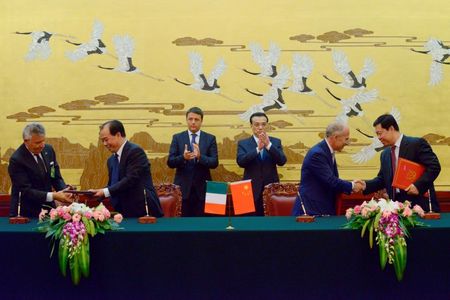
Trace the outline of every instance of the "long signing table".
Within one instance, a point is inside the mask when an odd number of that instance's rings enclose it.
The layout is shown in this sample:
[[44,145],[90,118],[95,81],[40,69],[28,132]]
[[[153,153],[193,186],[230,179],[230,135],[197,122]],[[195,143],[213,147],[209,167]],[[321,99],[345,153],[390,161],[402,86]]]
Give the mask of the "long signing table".
[[433,297],[446,298],[450,296],[450,214],[442,214],[441,220],[425,221],[430,227],[412,229],[412,238],[408,240],[408,261],[403,282],[397,282],[392,265],[388,265],[385,271],[380,270],[377,246],[369,250],[367,238],[361,240],[359,231],[342,229],[345,217],[320,217],[313,223],[296,223],[294,217],[232,217],[233,230],[225,230],[229,218],[221,217],[189,218],[160,218],[156,224],[141,225],[134,219],[123,220],[122,230],[100,234],[91,240],[91,273],[88,279],[83,278],[77,287],[72,286],[70,279],[61,276],[57,263],[57,254],[49,260],[49,240],[35,230],[36,220],[24,225],[10,225],[7,218],[0,218],[1,261],[0,266],[0,299],[18,298],[22,299],[43,298],[114,299],[136,297],[163,299],[298,299],[305,297],[333,299],[372,299],[397,298],[420,299]]

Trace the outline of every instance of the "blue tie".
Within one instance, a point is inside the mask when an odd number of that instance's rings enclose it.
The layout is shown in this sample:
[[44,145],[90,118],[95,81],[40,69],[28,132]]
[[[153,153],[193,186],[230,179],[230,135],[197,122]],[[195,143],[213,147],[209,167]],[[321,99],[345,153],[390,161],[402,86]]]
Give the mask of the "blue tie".
[[197,135],[196,133],[192,133],[191,136],[191,151],[194,151],[194,146],[192,145],[196,144],[196,139]]
[[265,157],[264,149],[265,148],[261,149],[259,155],[260,153],[260,159],[263,161]]
[[[197,135],[196,133],[192,133],[191,136],[191,151],[194,151],[194,144],[196,144],[196,139]],[[195,163],[197,162],[196,159],[196,158],[192,161]]]
[[[114,185],[115,184],[119,181],[119,163],[118,156],[117,154],[113,154],[112,164],[111,175],[110,186]],[[111,194],[111,204],[115,207],[118,202],[117,198],[116,200]]]

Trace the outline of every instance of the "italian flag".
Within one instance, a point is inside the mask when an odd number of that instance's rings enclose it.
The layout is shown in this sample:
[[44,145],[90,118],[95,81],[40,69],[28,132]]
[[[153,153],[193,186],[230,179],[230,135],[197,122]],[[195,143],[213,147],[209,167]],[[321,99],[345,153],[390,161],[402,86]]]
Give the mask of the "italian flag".
[[205,213],[218,214],[225,215],[226,211],[226,201],[227,197],[228,183],[224,182],[207,181],[206,195],[205,200]]

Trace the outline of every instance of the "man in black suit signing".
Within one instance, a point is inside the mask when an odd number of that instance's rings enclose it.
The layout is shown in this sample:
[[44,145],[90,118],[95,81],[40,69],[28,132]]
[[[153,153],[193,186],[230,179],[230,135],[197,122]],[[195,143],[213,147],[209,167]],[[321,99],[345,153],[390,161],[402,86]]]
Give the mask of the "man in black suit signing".
[[23,131],[23,143],[12,155],[9,162],[8,171],[12,182],[12,186],[10,208],[10,216],[16,216],[18,212],[19,201],[21,209],[20,214],[27,217],[38,217],[41,208],[56,207],[57,202],[71,202],[72,196],[64,192],[67,187],[61,175],[55,152],[52,146],[45,143],[45,128],[39,123],[31,123],[26,125]]
[[192,107],[186,113],[186,122],[189,129],[174,135],[170,147],[167,165],[171,168],[176,168],[176,172],[174,180],[175,184],[181,186],[182,198],[182,216],[191,217],[204,215],[205,198],[206,190],[206,181],[211,179],[210,169],[215,169],[218,165],[218,157],[216,140],[215,136],[200,130],[203,119],[203,111],[197,107]]
[[121,213],[126,217],[140,217],[146,215],[146,202],[150,214],[155,217],[162,217],[163,213],[158,196],[153,185],[150,169],[150,164],[143,149],[137,145],[127,140],[123,124],[117,120],[112,120],[101,125],[99,136],[103,144],[113,155],[108,159],[107,164],[109,176],[108,187],[91,191],[96,192],[94,196],[99,198],[110,197],[110,200],[115,210]]
[[[377,177],[371,180],[365,181],[366,186],[363,194],[368,194],[385,188],[389,197],[393,200],[399,201],[410,200],[412,205],[419,204],[425,211],[429,210],[429,196],[433,211],[440,211],[433,183],[438,176],[441,169],[439,160],[426,140],[422,138],[412,137],[404,135],[400,132],[399,127],[394,117],[388,113],[380,116],[374,121],[373,125],[378,138],[386,148],[382,151],[380,169]],[[403,190],[392,187],[393,177],[399,158],[403,158],[420,164],[425,167],[425,171],[419,179],[411,184]]]

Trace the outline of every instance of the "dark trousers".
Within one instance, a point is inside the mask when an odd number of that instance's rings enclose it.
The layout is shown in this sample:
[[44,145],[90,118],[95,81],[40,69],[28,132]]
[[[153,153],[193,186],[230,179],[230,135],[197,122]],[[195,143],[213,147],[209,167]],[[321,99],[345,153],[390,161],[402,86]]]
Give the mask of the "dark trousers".
[[192,187],[190,192],[189,197],[185,198],[182,199],[182,217],[199,217],[204,216],[204,213],[205,201],[204,197],[199,197],[197,192],[194,187]]

